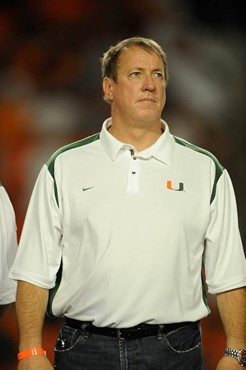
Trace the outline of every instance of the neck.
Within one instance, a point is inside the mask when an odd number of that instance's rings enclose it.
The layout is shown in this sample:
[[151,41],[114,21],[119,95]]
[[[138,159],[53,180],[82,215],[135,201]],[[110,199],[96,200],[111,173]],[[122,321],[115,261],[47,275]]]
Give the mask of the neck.
[[163,132],[162,126],[160,121],[154,124],[149,125],[140,127],[134,124],[122,125],[119,124],[112,119],[112,126],[108,130],[116,139],[127,144],[133,145],[136,149],[139,152],[144,150],[151,146],[156,142]]

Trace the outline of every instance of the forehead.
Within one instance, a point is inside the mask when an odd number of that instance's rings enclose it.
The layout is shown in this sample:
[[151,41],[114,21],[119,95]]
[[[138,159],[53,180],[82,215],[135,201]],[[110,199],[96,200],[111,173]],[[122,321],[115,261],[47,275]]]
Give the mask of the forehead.
[[158,54],[153,51],[149,49],[145,49],[141,47],[135,46],[131,46],[123,50],[120,55],[118,62],[118,69],[126,69],[138,67],[143,68],[148,65],[152,67],[153,68],[162,69],[164,68],[162,58]]

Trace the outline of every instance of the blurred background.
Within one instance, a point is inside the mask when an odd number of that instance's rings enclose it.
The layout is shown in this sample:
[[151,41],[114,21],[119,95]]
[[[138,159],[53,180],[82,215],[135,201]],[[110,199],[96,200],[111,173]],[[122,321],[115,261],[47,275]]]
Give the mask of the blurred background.
[[[19,238],[32,189],[40,168],[53,152],[61,146],[99,131],[103,122],[110,114],[109,108],[102,98],[100,67],[100,56],[112,45],[124,38],[139,36],[154,38],[163,47],[167,54],[170,78],[167,94],[167,102],[163,115],[173,134],[180,136],[214,153],[231,175],[237,197],[240,226],[243,242],[246,238],[246,184],[245,161],[246,148],[245,69],[245,23],[242,7],[237,1],[167,0],[21,0],[0,0],[0,178],[8,192],[15,209]],[[223,355],[225,343],[221,324],[213,296],[208,298],[213,315],[202,321],[204,351],[206,370],[215,370],[217,360]],[[16,369],[16,356],[18,339],[14,312],[10,311],[0,323],[0,368],[4,370]],[[44,345],[51,360],[56,336],[61,324],[60,320],[46,319],[44,329]]]

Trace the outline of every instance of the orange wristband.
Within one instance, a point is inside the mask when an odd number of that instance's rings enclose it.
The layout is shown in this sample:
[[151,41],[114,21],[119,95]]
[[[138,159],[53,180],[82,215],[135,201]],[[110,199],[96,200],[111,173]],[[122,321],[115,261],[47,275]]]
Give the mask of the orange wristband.
[[42,348],[32,348],[34,349],[30,349],[25,351],[20,352],[17,354],[18,360],[19,360],[33,356],[40,355],[45,355],[46,357],[46,351]]

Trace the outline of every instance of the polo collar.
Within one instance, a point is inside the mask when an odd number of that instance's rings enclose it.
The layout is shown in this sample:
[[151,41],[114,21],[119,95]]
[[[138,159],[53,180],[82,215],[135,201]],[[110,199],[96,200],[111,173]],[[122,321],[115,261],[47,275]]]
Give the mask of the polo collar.
[[118,140],[112,135],[109,133],[108,129],[112,124],[112,118],[105,120],[103,124],[102,129],[100,133],[100,140],[104,149],[110,158],[115,162],[116,158],[126,150],[133,149],[136,154],[134,155],[138,158],[148,159],[152,157],[170,166],[172,160],[174,148],[174,140],[172,136],[169,131],[169,128],[167,124],[164,120],[161,120],[163,126],[164,132],[153,145],[146,149],[140,152],[137,152],[134,146],[122,142]]

